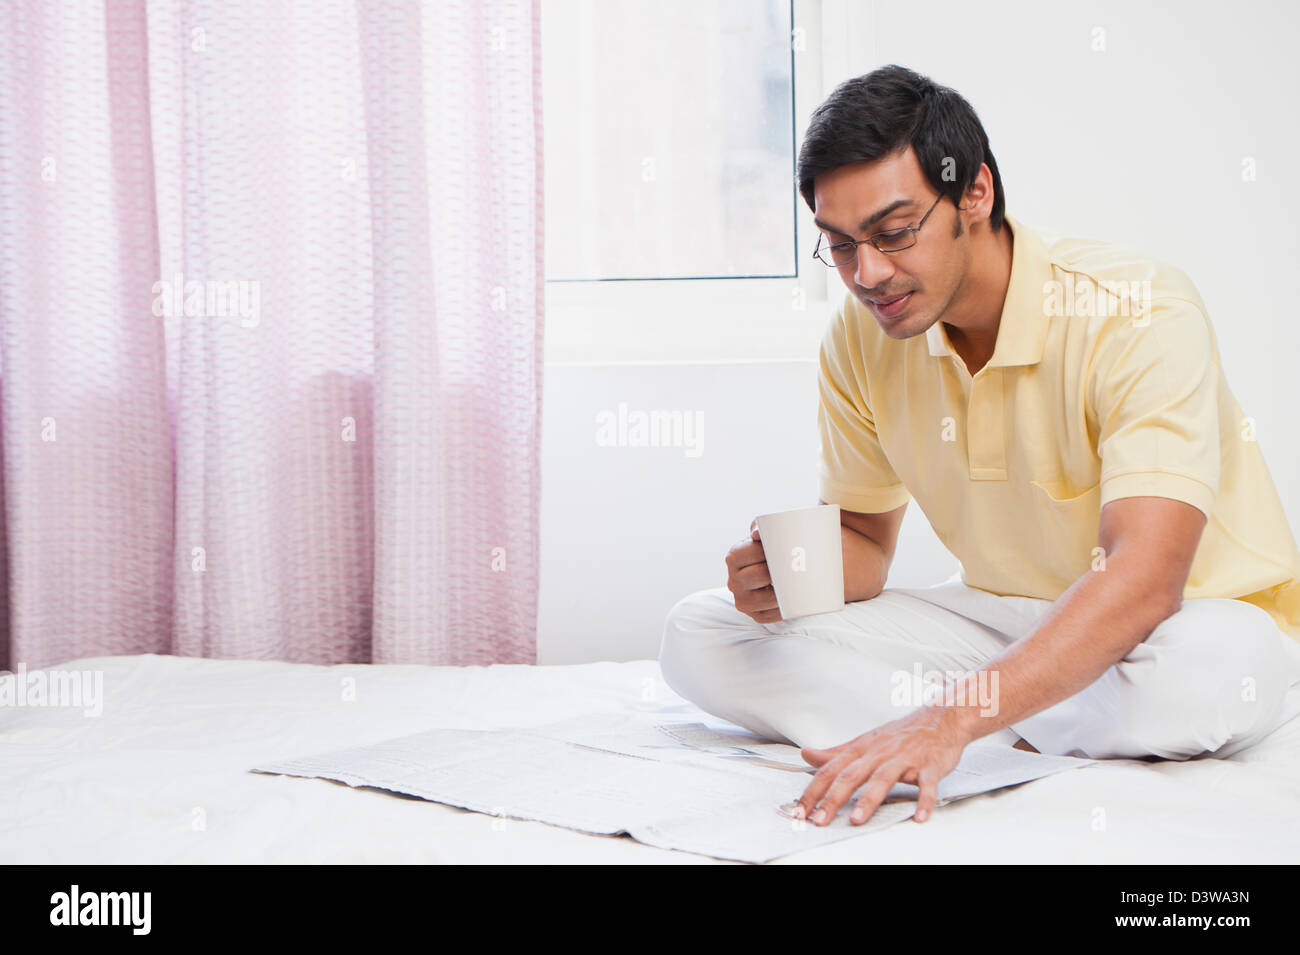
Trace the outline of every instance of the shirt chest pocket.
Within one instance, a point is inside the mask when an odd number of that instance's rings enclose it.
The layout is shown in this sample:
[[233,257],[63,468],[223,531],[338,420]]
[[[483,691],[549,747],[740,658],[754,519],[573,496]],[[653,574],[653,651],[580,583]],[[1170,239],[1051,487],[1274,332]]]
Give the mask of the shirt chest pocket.
[[1045,553],[1060,555],[1059,571],[1066,574],[1082,573],[1090,568],[1093,555],[1093,548],[1097,547],[1100,507],[1100,484],[1082,488],[1063,482],[1047,482],[1031,481],[1031,496],[1030,500],[1035,528],[1042,534],[1041,548]]

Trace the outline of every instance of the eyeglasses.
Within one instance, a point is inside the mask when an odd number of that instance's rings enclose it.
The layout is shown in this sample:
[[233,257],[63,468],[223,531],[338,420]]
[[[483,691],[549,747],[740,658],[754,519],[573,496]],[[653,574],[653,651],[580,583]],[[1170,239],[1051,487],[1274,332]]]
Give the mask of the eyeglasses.
[[944,197],[942,193],[935,201],[916,227],[907,227],[881,232],[862,240],[852,240],[823,246],[824,234],[819,237],[813,256],[828,267],[837,268],[851,264],[856,260],[858,247],[862,243],[869,242],[878,250],[884,253],[895,253],[911,247],[918,241],[916,237],[930,215]]

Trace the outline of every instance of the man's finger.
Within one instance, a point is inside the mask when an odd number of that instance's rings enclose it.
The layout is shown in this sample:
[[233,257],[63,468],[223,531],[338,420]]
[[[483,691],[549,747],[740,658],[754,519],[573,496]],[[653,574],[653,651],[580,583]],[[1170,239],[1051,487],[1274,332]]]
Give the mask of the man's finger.
[[924,822],[930,817],[937,800],[937,786],[939,778],[938,770],[928,765],[922,768],[918,776],[918,784],[920,791],[917,810],[914,817],[917,822]]
[[730,571],[738,571],[747,566],[765,561],[765,553],[760,543],[752,540],[737,541],[724,558],[724,562]]
[[814,766],[820,766],[841,753],[856,740],[851,740],[844,743],[824,749],[817,749],[809,747],[801,748],[800,753],[806,762]]
[[850,818],[851,824],[860,824],[865,822],[876,810],[908,767],[904,760],[896,758],[880,765],[872,774],[864,790],[858,799]]
[[[801,756],[812,765],[819,765],[829,759],[855,744],[861,746],[879,735],[880,729],[876,728],[841,744],[824,749],[817,749],[809,747],[801,748]],[[828,756],[823,754],[832,754]]]
[[841,770],[855,759],[849,752],[840,752],[821,767],[793,806],[792,813],[798,818],[808,818],[819,801],[832,784]]
[[820,750],[808,748],[804,748],[800,750],[801,757],[809,764],[813,766],[820,766],[828,761],[838,755],[839,747],[826,750]]
[[775,594],[774,589],[771,585],[751,590],[744,589],[737,591],[733,590],[733,602],[737,609],[746,614],[752,614],[763,611],[779,611],[779,601]]
[[769,587],[773,584],[767,561],[759,561],[745,566],[736,572],[734,576],[736,580],[750,590],[756,590]]
[[820,825],[829,825],[840,809],[864,783],[873,778],[886,759],[885,754],[869,752],[861,755],[839,771],[837,776],[808,817],[810,821]]

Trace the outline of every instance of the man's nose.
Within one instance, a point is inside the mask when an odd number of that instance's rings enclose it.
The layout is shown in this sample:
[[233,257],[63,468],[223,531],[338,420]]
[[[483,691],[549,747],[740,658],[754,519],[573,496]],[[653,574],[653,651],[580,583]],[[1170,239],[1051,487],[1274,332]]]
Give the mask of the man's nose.
[[857,267],[855,277],[861,287],[868,290],[884,287],[895,270],[894,265],[888,255],[878,250],[869,242],[864,242],[857,247]]

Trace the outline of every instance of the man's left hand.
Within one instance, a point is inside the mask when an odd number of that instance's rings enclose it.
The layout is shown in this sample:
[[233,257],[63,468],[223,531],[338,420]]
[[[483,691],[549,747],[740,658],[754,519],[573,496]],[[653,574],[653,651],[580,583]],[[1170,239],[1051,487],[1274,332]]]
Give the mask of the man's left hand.
[[791,810],[792,814],[819,825],[828,825],[851,795],[866,783],[851,816],[852,825],[867,821],[898,781],[915,785],[920,789],[915,820],[924,823],[936,805],[938,781],[954,769],[971,738],[961,725],[960,710],[928,704],[902,718],[883,725],[848,742],[826,749],[802,748],[801,755],[811,765],[821,767]]

